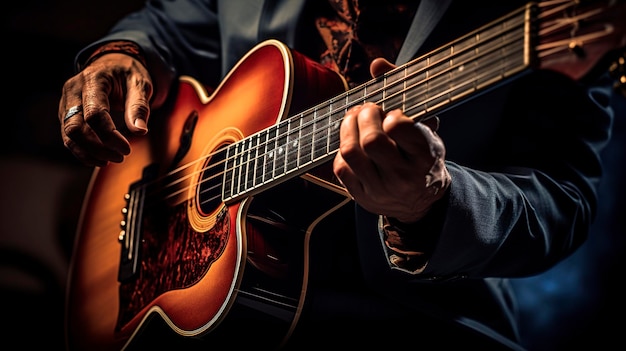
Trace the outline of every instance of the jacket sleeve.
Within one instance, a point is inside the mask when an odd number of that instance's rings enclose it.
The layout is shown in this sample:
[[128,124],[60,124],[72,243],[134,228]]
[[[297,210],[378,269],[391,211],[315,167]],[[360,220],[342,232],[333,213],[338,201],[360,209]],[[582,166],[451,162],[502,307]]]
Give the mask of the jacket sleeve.
[[221,76],[220,39],[216,1],[205,0],[176,0],[168,1],[154,0],[147,2],[143,8],[123,18],[113,26],[107,35],[86,47],[78,53],[75,61],[77,70],[96,48],[107,42],[123,40],[133,42],[139,45],[146,59],[147,65],[155,86],[155,94],[152,104],[158,106],[166,99],[173,81],[180,75],[189,75],[209,86],[216,86]]
[[[570,255],[585,241],[596,211],[598,187],[602,173],[601,153],[609,138],[613,115],[609,102],[612,92],[608,76],[589,86],[574,83],[567,78],[548,72],[538,72],[522,79],[514,88],[501,118],[503,122],[491,153],[484,156],[489,160],[484,167],[473,168],[448,160],[447,166],[452,178],[452,184],[442,206],[413,227],[414,234],[437,238],[426,262],[417,267],[397,267],[391,261],[392,254],[383,248],[392,269],[410,274],[399,275],[401,279],[447,280],[462,277],[474,278],[495,277],[523,277],[543,272]],[[383,234],[379,223],[379,234]]]

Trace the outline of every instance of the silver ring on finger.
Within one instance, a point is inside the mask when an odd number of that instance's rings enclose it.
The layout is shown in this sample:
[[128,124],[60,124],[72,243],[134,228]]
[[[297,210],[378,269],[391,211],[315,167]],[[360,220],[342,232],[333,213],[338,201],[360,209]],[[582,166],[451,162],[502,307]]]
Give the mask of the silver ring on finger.
[[72,106],[68,111],[64,118],[64,122],[75,115],[81,112],[82,110],[82,106],[80,105],[75,105],[77,106]]

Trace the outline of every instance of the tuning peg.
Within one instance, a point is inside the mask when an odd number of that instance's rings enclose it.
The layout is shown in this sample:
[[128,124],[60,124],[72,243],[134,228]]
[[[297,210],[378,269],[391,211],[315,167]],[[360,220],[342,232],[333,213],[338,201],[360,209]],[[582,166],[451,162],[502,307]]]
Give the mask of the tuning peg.
[[574,40],[576,41],[571,41],[568,46],[569,50],[574,53],[577,57],[582,58],[586,57],[585,56],[585,52],[583,48],[583,44],[582,41]]
[[617,58],[609,67],[609,71],[612,77],[616,79],[614,86],[615,90],[620,91],[623,96],[626,96],[626,52],[625,52]]

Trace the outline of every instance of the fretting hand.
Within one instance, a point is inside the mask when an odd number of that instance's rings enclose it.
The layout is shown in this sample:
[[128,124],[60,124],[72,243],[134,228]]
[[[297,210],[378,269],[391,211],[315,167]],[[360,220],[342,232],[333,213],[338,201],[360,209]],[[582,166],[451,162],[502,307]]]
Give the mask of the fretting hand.
[[[424,123],[415,121],[403,114],[402,110],[393,110],[386,113],[380,107],[372,102],[354,107],[347,112],[342,123],[340,133],[340,147],[334,161],[334,172],[357,203],[370,212],[392,217],[402,222],[411,223],[421,219],[435,202],[443,196],[451,181],[450,176],[445,165],[445,145],[436,132],[438,125],[438,118],[432,118]],[[374,77],[392,66],[385,61],[373,61],[371,70]]]

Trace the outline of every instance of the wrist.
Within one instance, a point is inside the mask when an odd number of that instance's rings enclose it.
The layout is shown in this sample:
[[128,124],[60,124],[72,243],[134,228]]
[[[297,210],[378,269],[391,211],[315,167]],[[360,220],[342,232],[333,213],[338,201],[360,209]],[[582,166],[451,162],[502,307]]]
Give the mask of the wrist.
[[79,65],[79,69],[81,70],[99,58],[107,54],[116,53],[124,54],[136,59],[145,67],[147,67],[146,61],[143,54],[141,49],[136,43],[129,41],[113,41],[105,44],[99,47],[94,51],[90,54],[83,64]]
[[447,187],[437,202],[432,205],[427,214],[417,221],[409,222],[402,221],[396,218],[386,216],[382,216],[381,224],[383,237],[385,244],[389,250],[405,255],[425,256],[429,256],[433,250],[441,232],[446,213],[449,195],[449,191]]

